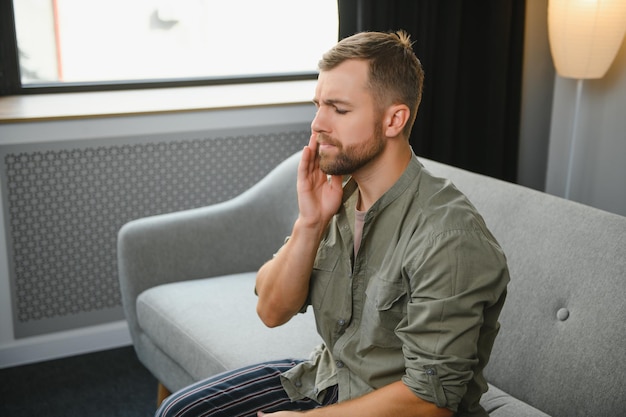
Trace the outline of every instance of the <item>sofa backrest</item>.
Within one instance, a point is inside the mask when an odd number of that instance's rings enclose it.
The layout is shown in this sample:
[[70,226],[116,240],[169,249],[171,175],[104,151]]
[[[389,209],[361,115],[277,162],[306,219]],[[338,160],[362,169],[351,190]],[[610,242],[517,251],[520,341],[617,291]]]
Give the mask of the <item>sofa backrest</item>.
[[450,179],[475,205],[507,255],[511,277],[507,300],[500,317],[501,327],[486,373],[489,382],[517,398],[553,416],[605,416],[626,415],[626,218],[533,190],[423,159],[428,170],[436,175]]

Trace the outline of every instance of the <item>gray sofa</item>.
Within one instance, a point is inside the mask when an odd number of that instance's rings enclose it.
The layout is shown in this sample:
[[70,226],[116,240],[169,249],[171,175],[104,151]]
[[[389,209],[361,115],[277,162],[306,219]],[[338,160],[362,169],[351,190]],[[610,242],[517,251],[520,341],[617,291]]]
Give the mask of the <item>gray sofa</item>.
[[[486,371],[490,388],[481,401],[491,416],[626,416],[626,218],[536,191],[427,160],[421,160],[432,173],[451,179],[476,205],[507,254],[512,278],[507,301],[501,315],[502,328]],[[123,302],[133,342],[140,361],[171,391],[219,372],[263,360],[290,357],[305,357],[319,341],[311,313],[297,316],[289,323],[277,329],[266,329],[255,314],[254,271],[271,256],[289,233],[297,214],[295,176],[299,155],[295,154],[248,191],[230,201],[203,208],[136,220],[124,226],[119,233],[119,269]]]

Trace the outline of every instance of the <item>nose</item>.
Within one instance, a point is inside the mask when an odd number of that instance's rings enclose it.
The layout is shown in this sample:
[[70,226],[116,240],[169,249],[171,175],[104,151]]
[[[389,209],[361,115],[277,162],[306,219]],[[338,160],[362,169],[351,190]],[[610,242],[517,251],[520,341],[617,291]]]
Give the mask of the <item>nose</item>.
[[327,133],[328,131],[327,121],[326,118],[323,113],[322,107],[318,108],[314,118],[313,119],[311,123],[311,130],[314,132],[318,133],[323,132]]

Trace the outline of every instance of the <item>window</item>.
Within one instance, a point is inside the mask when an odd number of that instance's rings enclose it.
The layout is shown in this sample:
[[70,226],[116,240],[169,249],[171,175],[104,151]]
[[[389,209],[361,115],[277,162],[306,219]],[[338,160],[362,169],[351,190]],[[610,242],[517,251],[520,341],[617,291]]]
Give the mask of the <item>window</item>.
[[332,0],[123,0],[13,0],[17,61],[17,85],[21,91],[45,87],[112,86],[146,83],[196,82],[201,83],[284,78],[313,78],[316,73],[316,65],[323,52],[336,43],[338,35],[337,1]]

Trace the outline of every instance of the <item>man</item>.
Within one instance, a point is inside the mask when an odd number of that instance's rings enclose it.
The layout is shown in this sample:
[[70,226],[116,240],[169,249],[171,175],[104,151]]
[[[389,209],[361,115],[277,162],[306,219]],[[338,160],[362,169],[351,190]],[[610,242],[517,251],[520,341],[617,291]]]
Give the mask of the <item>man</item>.
[[275,256],[257,272],[258,315],[267,326],[279,326],[310,306],[314,310],[317,328],[324,342],[307,361],[279,361],[230,372],[200,383],[169,398],[161,408],[163,415],[257,416],[290,417],[304,413],[313,416],[363,417],[374,416],[486,416],[478,401],[487,387],[482,374],[498,329],[497,319],[505,298],[508,275],[505,256],[473,206],[452,184],[429,174],[417,160],[407,140],[421,99],[423,76],[421,65],[412,51],[409,37],[403,32],[391,34],[369,32],[347,37],[322,57],[314,101],[317,107],[309,144],[303,150],[297,178],[299,214],[289,239]]

